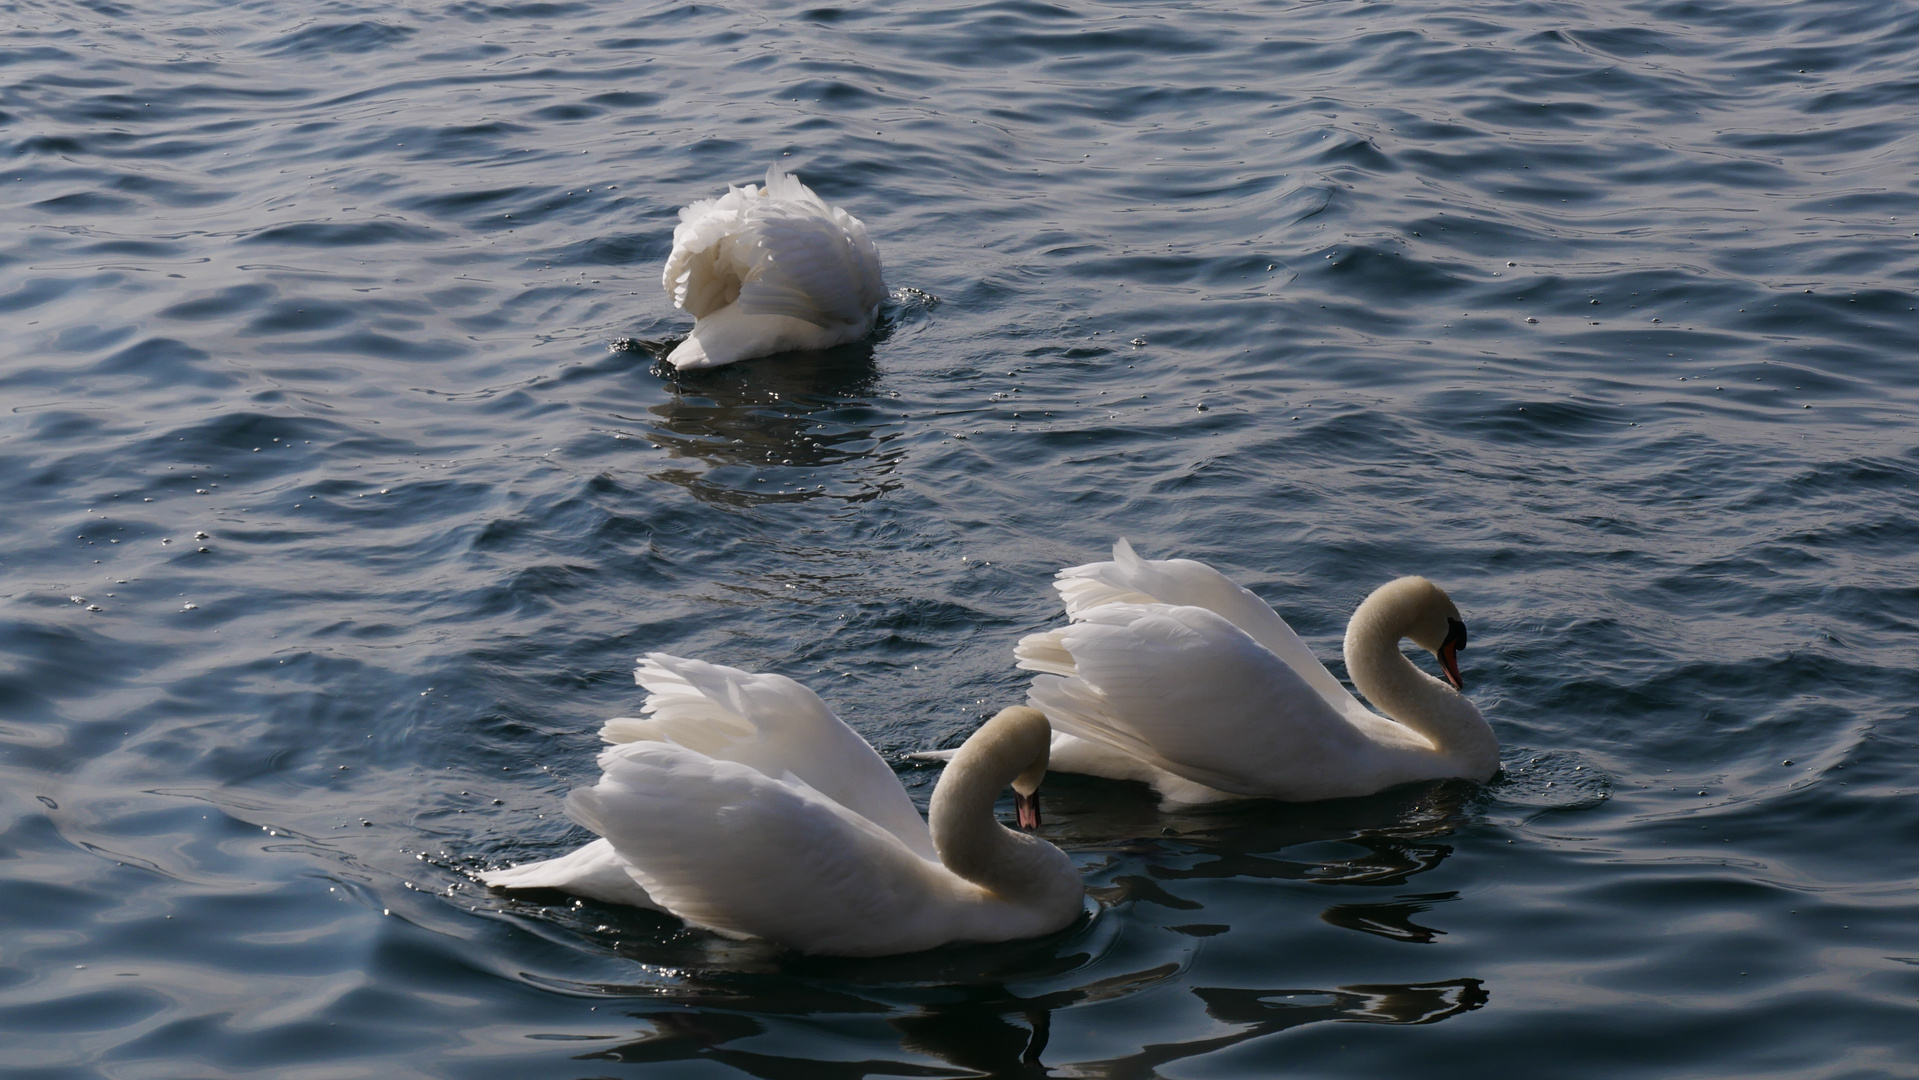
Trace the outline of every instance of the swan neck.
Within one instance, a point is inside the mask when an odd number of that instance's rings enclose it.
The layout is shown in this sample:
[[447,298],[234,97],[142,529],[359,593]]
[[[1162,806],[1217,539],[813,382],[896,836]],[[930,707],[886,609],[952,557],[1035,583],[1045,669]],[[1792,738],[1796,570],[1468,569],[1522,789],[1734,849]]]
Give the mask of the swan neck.
[[[1037,837],[1008,829],[998,821],[994,808],[1002,791],[1037,765],[1043,768],[1051,733],[1042,715],[1031,709],[1007,709],[974,734],[948,764],[932,795],[929,818],[933,845],[943,865],[954,874],[1008,900],[1026,900],[1059,891],[1062,878],[1075,887],[1079,880],[1065,854]],[[1032,714],[1001,723],[1012,713]]]
[[1418,598],[1388,585],[1375,592],[1354,613],[1345,636],[1344,653],[1349,676],[1366,699],[1386,716],[1424,737],[1436,752],[1460,761],[1461,774],[1484,782],[1498,770],[1498,742],[1486,720],[1469,699],[1417,667],[1401,652],[1399,643],[1407,635],[1419,613],[1416,606]]

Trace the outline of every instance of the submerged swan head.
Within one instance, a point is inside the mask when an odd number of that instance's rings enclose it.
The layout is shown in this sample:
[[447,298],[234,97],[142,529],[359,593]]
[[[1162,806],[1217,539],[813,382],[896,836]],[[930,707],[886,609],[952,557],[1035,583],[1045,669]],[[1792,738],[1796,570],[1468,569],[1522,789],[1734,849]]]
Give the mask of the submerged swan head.
[[1455,690],[1463,690],[1463,680],[1458,667],[1457,652],[1466,647],[1468,634],[1459,610],[1443,589],[1423,577],[1410,576],[1397,579],[1376,589],[1354,614],[1353,621],[1356,626],[1364,619],[1396,639],[1404,637],[1435,655],[1447,680]]

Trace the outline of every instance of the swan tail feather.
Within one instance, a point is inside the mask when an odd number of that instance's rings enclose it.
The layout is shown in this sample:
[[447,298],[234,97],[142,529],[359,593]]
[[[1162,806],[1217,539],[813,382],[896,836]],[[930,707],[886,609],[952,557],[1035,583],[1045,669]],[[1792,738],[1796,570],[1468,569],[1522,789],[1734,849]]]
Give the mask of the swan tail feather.
[[761,191],[763,197],[774,200],[800,203],[812,206],[821,214],[831,214],[830,206],[795,175],[786,171],[780,163],[776,161],[769,165]]
[[561,857],[483,872],[476,876],[488,887],[509,890],[552,889],[605,902],[664,911],[630,873],[630,867],[605,839],[599,839]]

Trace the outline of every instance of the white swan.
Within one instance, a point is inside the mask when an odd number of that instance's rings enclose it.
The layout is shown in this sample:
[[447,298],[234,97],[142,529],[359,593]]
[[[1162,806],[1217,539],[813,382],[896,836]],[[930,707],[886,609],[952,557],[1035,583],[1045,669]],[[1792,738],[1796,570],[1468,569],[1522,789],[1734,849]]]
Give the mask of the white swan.
[[708,368],[784,351],[820,349],[857,340],[871,332],[885,294],[878,254],[862,223],[846,211],[830,206],[776,163],[767,170],[764,186],[731,187],[725,195],[682,208],[662,280],[671,301],[697,319],[692,333],[666,359],[680,369]]
[[[1457,777],[1484,783],[1498,770],[1498,741],[1478,709],[1464,696],[1455,653],[1467,643],[1465,626],[1448,595],[1423,577],[1402,577],[1375,590],[1351,616],[1343,649],[1352,681],[1386,716],[1368,710],[1324,667],[1272,607],[1209,566],[1192,560],[1143,561],[1122,538],[1114,547],[1113,560],[1060,570],[1054,585],[1065,602],[1071,626],[1027,636],[1015,647],[1018,667],[1036,672],[1028,698],[1055,726],[1050,768],[1150,783],[1167,803],[1200,803],[1248,796],[1300,801],[1367,795],[1406,782]],[[1398,649],[1403,637],[1436,654],[1451,686],[1416,668]]]
[[486,884],[501,888],[553,888],[599,900],[655,908],[729,937],[762,937],[811,954],[876,955],[918,951],[949,943],[1005,941],[1058,931],[1080,915],[1084,888],[1069,857],[1049,843],[998,824],[993,807],[1002,789],[1013,785],[1022,824],[1038,824],[1033,794],[1045,772],[1050,731],[1042,714],[1025,706],[1005,709],[967,739],[935,787],[929,831],[889,766],[812,692],[790,679],[653,653],[644,658],[636,677],[650,692],[641,718],[615,718],[603,726],[602,779],[568,797],[567,814],[603,837],[564,857],[479,875]]

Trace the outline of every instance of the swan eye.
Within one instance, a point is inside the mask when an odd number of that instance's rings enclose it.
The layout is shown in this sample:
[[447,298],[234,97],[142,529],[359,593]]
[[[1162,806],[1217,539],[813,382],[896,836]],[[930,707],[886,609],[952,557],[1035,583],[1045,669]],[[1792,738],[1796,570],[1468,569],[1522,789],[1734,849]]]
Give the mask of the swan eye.
[[1456,650],[1463,649],[1467,646],[1468,636],[1467,630],[1462,620],[1457,618],[1448,618],[1448,632],[1444,644],[1452,646]]

